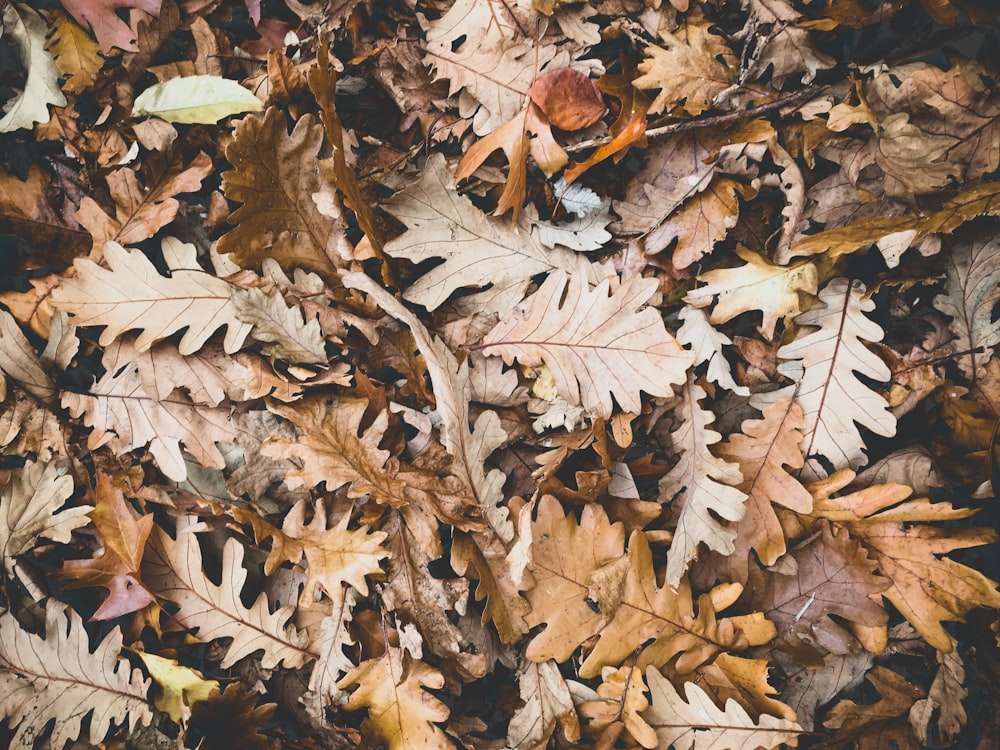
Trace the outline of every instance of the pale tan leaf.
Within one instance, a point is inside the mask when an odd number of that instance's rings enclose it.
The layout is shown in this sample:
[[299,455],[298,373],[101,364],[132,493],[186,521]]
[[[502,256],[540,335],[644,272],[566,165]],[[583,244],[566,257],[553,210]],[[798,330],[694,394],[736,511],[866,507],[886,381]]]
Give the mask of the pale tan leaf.
[[1000,342],[1000,321],[993,321],[994,308],[1000,298],[1000,286],[996,283],[1000,271],[1000,240],[988,233],[977,236],[964,237],[949,248],[944,260],[946,276],[945,293],[935,297],[933,303],[937,309],[951,317],[950,327],[955,337],[952,349],[958,353],[955,358],[963,373],[973,382],[983,375],[983,369],[994,354],[993,350]]
[[72,530],[89,524],[88,513],[93,509],[90,505],[58,510],[73,493],[73,478],[55,464],[27,461],[22,468],[16,471],[0,492],[0,551],[6,571],[12,573],[18,556],[30,550],[39,536],[65,544],[70,542]]
[[684,323],[677,332],[677,340],[694,354],[693,367],[708,362],[706,377],[710,381],[741,396],[747,396],[751,393],[747,387],[738,385],[733,378],[730,365],[723,353],[723,347],[732,344],[732,340],[711,325],[707,315],[702,309],[686,305],[677,315]]
[[50,120],[49,105],[63,107],[68,103],[58,85],[59,71],[52,57],[45,48],[46,24],[42,17],[28,5],[9,3],[2,10],[2,26],[8,38],[8,43],[16,47],[26,76],[23,90],[4,106],[5,113],[0,119],[0,133],[32,128],[35,123],[44,123]]
[[329,707],[341,704],[346,698],[344,691],[337,687],[338,681],[356,666],[343,650],[355,644],[349,630],[358,593],[348,588],[339,601],[333,603],[330,614],[324,617],[320,625],[318,636],[311,640],[310,649],[318,652],[318,658],[311,672],[308,686],[309,692],[302,699],[311,718],[318,722],[325,722],[325,710]]
[[956,648],[949,652],[937,652],[938,668],[926,697],[914,703],[909,712],[909,722],[920,744],[927,746],[929,739],[929,725],[936,709],[938,712],[937,727],[944,745],[952,746],[969,718],[962,702],[969,696],[964,684],[966,673],[960,651]]
[[329,359],[325,350],[325,339],[319,323],[315,317],[305,320],[301,308],[296,305],[289,305],[277,289],[266,293],[258,287],[245,288],[233,287],[231,292],[236,314],[242,321],[254,327],[250,337],[263,344],[262,349],[265,354],[294,363],[326,364]]
[[221,585],[216,585],[208,579],[202,569],[202,556],[196,533],[178,530],[176,541],[157,525],[149,538],[142,566],[142,578],[148,588],[159,596],[176,604],[180,608],[172,620],[176,628],[197,629],[197,637],[205,642],[218,638],[233,638],[221,665],[224,670],[245,657],[262,650],[261,664],[266,669],[282,664],[289,668],[295,668],[316,657],[305,647],[305,635],[287,623],[294,611],[294,606],[285,606],[273,613],[269,609],[265,595],[261,593],[248,609],[240,599],[248,575],[242,564],[245,550],[236,539],[228,539],[223,550]]
[[635,276],[622,281],[606,279],[592,289],[583,275],[558,271],[551,274],[540,289],[486,335],[478,349],[488,356],[502,356],[508,365],[516,359],[524,366],[548,365],[560,394],[568,403],[579,404],[596,416],[611,417],[613,397],[624,411],[640,412],[640,390],[655,396],[672,395],[671,384],[682,383],[692,358],[667,331],[658,312],[644,305],[657,289],[656,281]]
[[698,685],[692,682],[685,683],[685,698],[681,697],[670,682],[653,666],[646,668],[646,676],[652,698],[652,706],[642,713],[642,718],[652,726],[660,742],[659,747],[677,750],[751,750],[776,748],[783,743],[795,746],[802,731],[797,723],[765,714],[755,723],[744,709],[734,701],[728,701],[724,710],[718,708]]
[[544,750],[558,729],[560,743],[574,743],[580,739],[580,723],[569,690],[556,664],[552,661],[538,663],[527,661],[522,664],[517,675],[522,706],[516,711],[509,721],[506,746],[512,750]]
[[716,419],[713,413],[702,408],[699,402],[707,394],[690,376],[677,412],[682,424],[670,437],[673,451],[681,458],[659,482],[659,501],[672,504],[676,528],[667,556],[666,582],[671,588],[678,586],[692,560],[697,559],[699,545],[704,543],[707,548],[723,555],[731,554],[735,548],[736,529],[731,525],[743,518],[747,494],[739,488],[745,481],[739,464],[729,462],[712,454],[708,447],[721,441],[721,435],[708,426]]
[[[579,262],[574,253],[563,248],[547,249],[524,227],[499,218],[488,217],[455,190],[443,157],[435,153],[425,163],[420,181],[397,194],[385,204],[385,208],[407,225],[408,230],[385,246],[386,254],[418,263],[433,258],[443,258],[444,262],[421,276],[405,290],[403,298],[435,311],[457,289],[493,285],[493,292],[511,287],[523,290],[530,276],[560,268],[578,268]],[[505,313],[509,311],[486,307],[483,311]]]
[[[778,357],[787,360],[802,359],[805,371],[796,388],[796,402],[802,407],[805,418],[802,447],[807,460],[816,455],[823,456],[835,469],[857,468],[866,462],[865,443],[857,426],[859,424],[880,435],[893,436],[896,430],[896,421],[883,397],[871,389],[857,377],[858,373],[875,381],[887,382],[890,377],[889,369],[879,357],[865,347],[864,341],[880,341],[883,335],[882,328],[863,314],[875,308],[874,301],[864,298],[865,287],[861,282],[835,277],[820,293],[821,307],[803,313],[795,318],[800,335],[778,350]],[[818,477],[823,472],[810,460],[806,469]],[[816,330],[803,333],[805,326],[815,326]]]
[[0,371],[19,383],[23,389],[45,403],[52,403],[58,389],[47,374],[37,353],[21,330],[13,316],[0,308]]
[[215,442],[236,442],[235,425],[231,422],[229,409],[197,405],[179,389],[162,400],[149,395],[143,385],[139,365],[127,361],[119,370],[109,369],[87,394],[64,391],[61,404],[76,418],[83,416],[84,422],[93,428],[87,444],[92,449],[108,444],[118,455],[149,445],[149,449],[161,471],[174,481],[183,481],[188,474],[180,446],[181,442],[203,466],[220,469],[226,466]]
[[444,686],[444,676],[437,670],[412,656],[401,647],[388,646],[380,657],[366,660],[346,675],[337,685],[342,689],[358,684],[344,705],[346,711],[368,708],[368,719],[378,740],[382,741],[389,750],[408,750],[419,747],[428,749],[450,750],[454,747],[435,722],[446,722],[450,713],[448,707],[424,688],[438,689]]
[[242,346],[252,326],[239,317],[231,299],[231,284],[199,269],[195,260],[196,248],[169,237],[163,241],[165,251],[170,250],[177,263],[172,265],[170,277],[161,276],[147,257],[139,250],[128,250],[113,242],[106,244],[104,253],[109,267],[103,268],[87,259],[77,259],[75,266],[77,275],[64,279],[52,294],[55,305],[71,314],[75,325],[82,326],[105,326],[99,342],[106,346],[129,329],[142,331],[134,344],[140,352],[186,327],[179,344],[180,354],[196,352],[216,330],[226,325],[225,348],[227,353],[235,352]]
[[31,750],[49,722],[55,720],[49,742],[51,747],[62,749],[67,743],[80,737],[83,722],[89,718],[89,740],[92,745],[101,744],[114,726],[125,724],[131,732],[153,720],[153,713],[147,701],[149,682],[121,656],[122,634],[118,627],[111,631],[91,653],[87,632],[79,615],[50,599],[45,609],[45,639],[23,629],[11,611],[0,614],[0,710],[15,733],[8,746],[12,750]]
[[151,86],[135,97],[131,115],[135,117],[151,115],[172,123],[191,123],[214,124],[228,116],[242,113],[263,110],[263,104],[255,95],[235,81],[215,75],[187,75],[173,78]]
[[602,670],[602,682],[596,690],[598,698],[584,702],[579,705],[579,713],[587,722],[588,730],[602,729],[620,720],[633,739],[642,747],[652,750],[658,746],[658,738],[652,727],[641,717],[641,713],[649,708],[650,704],[644,694],[647,688],[641,670],[636,667],[622,667],[618,669],[609,666]]
[[793,76],[800,78],[803,84],[810,83],[815,77],[818,70],[830,68],[836,64],[835,60],[819,50],[811,39],[807,30],[798,26],[803,16],[786,0],[749,0],[748,7],[750,12],[747,25],[741,34],[748,38],[755,38],[755,49],[748,68],[743,73],[740,80],[757,79],[770,69],[772,84],[780,89],[786,79]]
[[[322,501],[317,501],[311,522],[305,524],[306,500],[298,502],[286,515],[281,529],[269,528],[265,533],[272,537],[272,547],[265,564],[265,574],[270,576],[281,563],[286,561],[297,564],[305,557],[307,575],[299,601],[299,607],[308,607],[315,601],[318,590],[326,593],[336,604],[343,596],[343,584],[350,585],[362,595],[367,595],[369,590],[365,576],[381,574],[380,561],[388,556],[388,552],[380,544],[388,535],[382,531],[371,532],[365,523],[355,530],[347,529],[351,519],[350,513],[344,513],[338,522],[328,529],[326,509]],[[258,533],[258,541],[266,535]]]
[[715,295],[720,296],[710,318],[712,323],[723,323],[744,312],[759,310],[763,313],[761,329],[766,338],[772,337],[778,319],[797,313],[800,309],[799,292],[815,294],[817,286],[817,269],[812,263],[800,263],[790,266],[776,266],[758,254],[738,246],[736,252],[746,265],[735,268],[710,270],[697,278],[708,285],[693,290],[684,297],[685,301],[697,307],[709,305]]

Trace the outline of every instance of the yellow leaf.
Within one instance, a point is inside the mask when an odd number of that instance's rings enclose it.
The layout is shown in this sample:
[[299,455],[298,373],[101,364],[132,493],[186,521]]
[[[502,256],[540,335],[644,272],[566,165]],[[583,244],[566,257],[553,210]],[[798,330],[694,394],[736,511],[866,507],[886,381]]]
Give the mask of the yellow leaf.
[[152,115],[169,122],[213,124],[226,117],[239,113],[261,111],[264,105],[255,95],[235,81],[212,75],[196,75],[175,78],[151,86],[135,98],[132,113],[133,117]]
[[206,680],[201,673],[191,668],[179,665],[175,660],[164,658],[151,653],[139,652],[138,655],[142,660],[150,674],[160,687],[162,692],[155,699],[156,707],[170,716],[172,720],[179,723],[189,713],[188,709],[194,704],[207,699],[212,695],[219,692],[219,683],[214,680]]

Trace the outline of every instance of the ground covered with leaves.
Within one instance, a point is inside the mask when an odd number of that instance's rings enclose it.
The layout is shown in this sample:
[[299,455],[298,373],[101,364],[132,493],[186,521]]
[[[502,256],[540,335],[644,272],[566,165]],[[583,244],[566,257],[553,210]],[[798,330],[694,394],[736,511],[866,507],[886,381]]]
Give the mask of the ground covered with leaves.
[[3,4],[0,43],[0,548],[0,742],[11,748],[619,748],[995,748],[1000,746],[996,500],[999,456],[1000,146],[1000,14],[988,0],[284,0],[54,0]]

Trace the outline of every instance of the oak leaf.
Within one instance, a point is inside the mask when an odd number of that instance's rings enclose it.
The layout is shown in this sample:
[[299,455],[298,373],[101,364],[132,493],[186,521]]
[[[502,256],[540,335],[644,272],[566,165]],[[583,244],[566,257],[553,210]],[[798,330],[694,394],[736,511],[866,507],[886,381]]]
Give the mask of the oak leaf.
[[[738,194],[744,192],[741,185],[731,178],[720,177],[712,180],[706,188],[687,199],[678,209],[665,218],[656,230],[657,244],[664,242],[673,246],[672,264],[679,269],[684,269],[699,261],[713,250],[715,244],[726,237],[730,228],[736,224],[739,211]],[[652,247],[646,245],[647,252],[652,252]]]
[[812,496],[791,472],[802,468],[804,461],[800,446],[804,424],[802,408],[790,398],[784,398],[767,407],[761,420],[744,420],[740,434],[735,434],[716,446],[714,453],[722,459],[737,465],[743,477],[739,489],[747,493],[744,516],[732,526],[736,534],[734,550],[720,565],[726,568],[736,582],[746,583],[750,550],[754,550],[763,566],[772,566],[786,551],[785,537],[773,506],[781,506],[800,513],[809,513],[812,508]]
[[729,462],[712,454],[708,447],[721,441],[721,435],[708,426],[715,420],[715,415],[698,404],[707,394],[690,376],[677,411],[682,425],[670,435],[672,449],[680,458],[659,483],[659,501],[672,504],[676,528],[667,556],[666,583],[671,587],[678,586],[692,560],[697,559],[699,545],[703,543],[710,549],[723,555],[730,555],[735,548],[736,531],[731,525],[744,517],[747,494],[738,488],[745,481],[739,464]]
[[219,682],[215,680],[206,680],[203,675],[196,670],[180,665],[177,661],[146,652],[139,652],[138,655],[161,690],[155,700],[156,707],[167,714],[175,722],[179,723],[190,714],[191,706],[198,702],[206,700],[211,696],[220,692]]
[[187,468],[180,447],[182,442],[195,459],[204,466],[220,469],[225,467],[224,458],[216,446],[216,442],[235,442],[235,427],[231,421],[228,408],[203,406],[194,402],[179,388],[165,398],[158,398],[145,390],[139,365],[127,360],[116,369],[108,369],[99,381],[85,394],[63,391],[62,404],[75,417],[82,417],[93,429],[88,439],[88,446],[92,449],[109,444],[118,455],[149,445],[149,449],[161,471],[174,481],[181,481],[187,477]]
[[631,83],[640,90],[660,89],[649,109],[651,113],[669,112],[679,104],[690,114],[697,115],[712,107],[715,97],[727,89],[735,80],[734,73],[739,67],[737,59],[722,37],[710,32],[711,25],[697,9],[688,13],[680,27],[674,34],[662,29],[660,35],[666,43],[666,48],[651,45],[645,49],[646,58],[638,66],[639,76]]
[[16,557],[29,551],[40,536],[66,544],[70,541],[72,531],[88,524],[87,514],[92,508],[85,506],[58,510],[73,493],[73,478],[53,463],[27,461],[22,468],[14,473],[0,492],[0,551],[3,557],[3,565],[9,575],[16,568]]
[[928,691],[927,697],[915,702],[909,711],[909,722],[920,744],[926,746],[929,738],[929,726],[934,712],[938,710],[937,727],[945,746],[953,745],[969,718],[962,702],[970,695],[964,685],[966,674],[961,653],[957,648],[947,653],[938,651],[936,657],[938,665],[937,671]]
[[818,70],[832,67],[837,63],[834,59],[817,49],[807,30],[799,25],[803,16],[786,0],[748,0],[749,18],[741,36],[755,39],[755,49],[746,68],[742,71],[741,80],[758,79],[770,69],[772,84],[780,89],[786,79],[797,75],[805,85],[814,79]]
[[795,547],[789,554],[794,563],[792,573],[756,569],[751,572],[748,590],[754,608],[762,611],[777,625],[780,641],[787,645],[794,659],[796,650],[816,644],[826,651],[836,654],[844,654],[856,649],[857,641],[830,615],[869,627],[885,627],[889,616],[878,600],[880,594],[892,585],[892,581],[874,573],[878,563],[867,556],[867,551],[842,528],[834,528],[824,523],[813,537]]
[[347,583],[363,595],[368,595],[368,585],[365,576],[381,573],[380,561],[388,556],[388,552],[380,545],[388,535],[383,531],[370,532],[368,526],[363,524],[358,529],[348,530],[351,513],[344,513],[334,526],[327,528],[327,512],[322,501],[317,502],[311,522],[305,524],[306,502],[302,499],[286,514],[281,530],[271,527],[257,534],[258,540],[269,535],[272,539],[272,547],[265,564],[265,575],[271,575],[281,563],[287,561],[297,565],[305,557],[307,575],[299,601],[299,607],[308,607],[315,601],[318,590],[324,592],[336,603],[343,597],[342,586]]
[[291,363],[324,364],[329,361],[325,348],[325,337],[316,317],[304,318],[301,306],[288,304],[277,288],[266,292],[256,287],[241,288],[233,287],[231,293],[236,316],[245,323],[253,326],[251,337],[262,344],[262,351],[269,356],[279,358]]
[[55,10],[53,14],[52,27],[47,44],[59,70],[66,78],[62,86],[63,92],[80,94],[93,84],[105,60],[98,54],[98,45],[87,32],[60,10]]
[[242,566],[244,550],[237,540],[230,538],[223,547],[221,584],[217,586],[208,579],[202,569],[202,555],[195,532],[179,530],[175,541],[161,527],[156,527],[150,537],[141,568],[143,581],[156,595],[176,604],[179,609],[171,621],[176,629],[196,629],[198,638],[205,641],[221,638],[233,638],[220,665],[224,670],[245,657],[262,650],[261,665],[268,669],[283,663],[287,668],[295,668],[316,657],[304,645],[305,635],[288,622],[294,611],[294,606],[285,606],[272,613],[262,592],[251,607],[246,607],[241,599],[248,572]]
[[58,84],[59,72],[51,55],[45,48],[46,23],[29,5],[9,3],[3,8],[2,15],[3,28],[9,38],[9,42],[17,47],[21,63],[26,73],[25,88],[3,107],[5,113],[0,119],[0,133],[32,128],[35,123],[44,123],[50,120],[49,106],[63,107],[68,103]]
[[134,346],[140,352],[148,349],[156,342],[186,328],[178,346],[180,353],[186,355],[196,351],[221,327],[226,326],[224,345],[228,354],[241,348],[252,325],[242,320],[231,300],[232,285],[201,270],[195,261],[196,248],[171,237],[163,240],[164,253],[169,262],[170,276],[161,276],[145,254],[138,250],[128,250],[114,242],[107,243],[104,253],[109,268],[103,268],[88,259],[78,259],[75,264],[76,275],[63,280],[52,294],[56,307],[70,313],[77,326],[105,326],[99,341],[105,347],[128,330],[141,330]]
[[737,247],[736,253],[746,263],[738,268],[709,270],[697,278],[708,285],[689,291],[684,300],[697,307],[704,307],[718,294],[718,301],[709,318],[714,324],[727,322],[739,314],[758,309],[763,313],[761,330],[767,339],[772,337],[778,319],[797,313],[800,308],[799,292],[815,294],[817,286],[817,269],[812,263],[800,263],[789,266],[779,266],[772,264],[765,258],[743,247]]
[[89,250],[92,244],[90,236],[62,211],[57,210],[46,197],[51,180],[36,162],[28,168],[27,174],[23,180],[5,171],[0,172],[0,232],[18,237],[38,247],[31,257],[37,262],[61,269],[71,264],[74,257]]
[[444,686],[444,676],[437,670],[409,654],[405,649],[395,646],[388,646],[382,655],[365,661],[346,675],[337,685],[343,689],[358,684],[343,706],[346,711],[368,708],[367,724],[372,727],[374,735],[390,750],[405,750],[416,747],[445,750],[454,746],[435,723],[446,721],[450,714],[448,707],[424,688],[438,689]]
[[586,720],[589,732],[605,730],[616,722],[621,722],[622,726],[640,746],[652,750],[658,746],[658,738],[652,727],[642,718],[641,713],[651,706],[644,694],[647,688],[641,670],[633,666],[616,669],[609,666],[602,669],[602,682],[597,688],[595,697],[579,704],[579,714]]
[[[443,258],[444,262],[421,276],[404,291],[404,299],[424,306],[432,311],[442,305],[454,291],[467,287],[481,287],[492,284],[494,291],[513,287],[522,293],[530,276],[560,268],[577,268],[576,254],[564,249],[547,249],[524,228],[505,221],[484,216],[469,200],[454,189],[443,157],[435,154],[426,161],[420,181],[397,194],[385,204],[385,208],[407,225],[407,231],[384,246],[387,254],[417,263],[433,258]],[[484,312],[508,312],[486,308]]]
[[113,485],[110,476],[98,470],[92,494],[95,507],[89,514],[100,537],[104,551],[93,559],[65,561],[59,576],[73,581],[69,588],[97,586],[107,589],[108,594],[93,616],[93,620],[107,620],[140,610],[155,600],[140,578],[140,565],[146,543],[153,524],[153,516],[149,514],[138,517],[128,505],[121,490]]
[[655,292],[657,285],[651,278],[631,277],[623,281],[608,278],[591,289],[585,276],[557,271],[549,276],[539,289],[487,334],[478,347],[487,356],[502,356],[508,365],[517,359],[522,366],[538,366],[544,362],[552,373],[560,395],[570,403],[580,404],[592,415],[611,417],[613,396],[623,411],[639,411],[640,390],[655,396],[671,395],[670,383],[682,383],[692,358],[667,331],[658,312],[643,306]]
[[[600,631],[598,641],[580,666],[579,674],[586,679],[598,675],[604,666],[620,664],[632,652],[650,639],[655,639],[644,654],[639,655],[639,666],[652,661],[661,667],[673,658],[672,666],[678,673],[685,674],[727,650],[745,647],[746,639],[731,622],[717,622],[710,597],[706,595],[699,600],[697,614],[686,577],[675,589],[668,586],[658,587],[652,566],[652,555],[646,535],[636,530],[629,540],[627,557],[612,571],[613,586],[602,585],[606,579],[595,576],[591,596],[609,621]],[[597,587],[601,587],[606,593],[602,596]]]
[[844,470],[808,487],[815,497],[812,515],[845,525],[854,537],[864,543],[877,563],[880,574],[892,580],[892,585],[883,593],[929,644],[944,652],[952,651],[953,641],[942,625],[946,621],[963,621],[966,614],[977,606],[1000,608],[1000,595],[996,583],[979,572],[946,556],[949,552],[995,542],[996,532],[988,528],[948,529],[931,524],[966,518],[974,514],[976,510],[956,508],[949,502],[933,503],[925,498],[905,501],[912,489],[902,485],[877,485],[840,496],[833,495],[852,481],[854,472]]
[[830,709],[824,722],[826,727],[838,730],[833,748],[852,746],[860,750],[883,750],[891,747],[906,748],[914,747],[907,715],[915,703],[925,697],[925,691],[886,667],[876,666],[865,676],[882,698],[873,704],[858,704],[850,700],[842,700]]
[[512,716],[508,725],[506,746],[512,750],[544,750],[558,729],[559,742],[571,744],[580,740],[580,725],[569,689],[556,664],[552,661],[540,662],[525,661],[517,673],[520,698],[523,704]]
[[152,237],[162,228],[174,221],[180,208],[180,202],[175,196],[180,193],[200,191],[203,180],[213,172],[212,159],[202,151],[185,167],[178,148],[160,155],[154,151],[142,163],[146,169],[137,171],[129,167],[123,167],[110,173],[107,178],[108,187],[114,203],[114,215],[109,215],[91,196],[84,196],[80,201],[76,220],[92,234],[93,246],[91,261],[100,262],[106,241],[113,241],[125,246],[136,244]]
[[107,634],[94,651],[90,651],[89,637],[80,616],[50,599],[45,609],[45,638],[24,630],[10,610],[0,615],[0,710],[14,733],[9,746],[13,750],[31,750],[50,722],[54,722],[49,741],[51,747],[60,750],[69,742],[80,738],[83,722],[89,717],[88,739],[92,745],[102,743],[115,724],[126,724],[131,732],[153,720],[153,714],[147,702],[149,682],[121,656],[123,637],[118,627]]
[[[835,277],[820,292],[821,307],[800,314],[795,318],[800,335],[778,350],[778,357],[787,360],[801,359],[805,370],[796,387],[796,401],[802,407],[805,418],[802,447],[807,460],[807,471],[817,476],[823,471],[810,460],[817,455],[824,457],[834,469],[849,468],[855,469],[866,463],[865,444],[857,423],[880,435],[891,436],[896,433],[896,419],[882,396],[871,389],[858,378],[859,374],[877,382],[890,380],[889,369],[879,357],[865,347],[864,342],[882,340],[882,328],[863,314],[875,308],[874,300],[864,298],[865,288],[861,282]],[[817,327],[814,331],[802,333],[804,326]]]
[[346,696],[337,684],[344,675],[356,666],[343,649],[356,644],[350,632],[354,609],[357,603],[357,593],[349,588],[331,607],[330,613],[320,622],[319,633],[311,638],[310,649],[318,652],[318,657],[310,675],[307,694],[302,699],[311,718],[317,721],[324,721],[326,708],[342,703]]
[[724,709],[719,709],[699,686],[692,682],[685,683],[684,699],[678,693],[668,679],[651,665],[645,671],[652,699],[651,706],[640,715],[655,731],[661,747],[679,750],[711,750],[724,748],[730,750],[756,750],[760,748],[775,748],[784,743],[795,746],[802,729],[796,722],[764,714],[755,722],[739,704],[732,700],[728,701]]
[[937,309],[951,317],[950,329],[956,337],[951,347],[957,352],[955,358],[962,371],[970,381],[975,382],[983,373],[983,369],[992,358],[993,348],[1000,344],[1000,321],[994,321],[994,307],[1000,299],[1000,289],[996,282],[1000,269],[1000,241],[990,235],[963,238],[952,245],[944,261],[946,276],[945,293],[934,297],[933,304]]
[[285,115],[277,107],[270,107],[260,116],[251,114],[239,122],[232,141],[226,149],[226,157],[234,168],[222,174],[222,188],[226,198],[243,204],[230,214],[228,221],[236,226],[220,238],[218,252],[230,255],[239,265],[253,269],[260,267],[265,258],[274,257],[286,272],[299,268],[314,272],[333,285],[337,268],[353,257],[353,251],[337,219],[320,212],[312,196],[320,190],[318,155],[323,142],[323,128],[311,114],[299,119],[291,133],[287,132]]
[[543,495],[538,504],[531,531],[533,540],[530,568],[536,585],[524,594],[532,608],[527,620],[530,627],[545,623],[545,628],[531,639],[524,655],[532,661],[566,661],[579,645],[598,632],[607,621],[607,617],[587,604],[594,571],[621,558],[624,553],[625,534],[623,525],[610,523],[605,512],[599,505],[585,504],[579,523],[572,512],[565,515],[557,500],[550,495]]
[[[479,105],[473,121],[473,130],[478,135],[486,135],[514,117],[523,107],[529,90],[538,73],[567,66],[571,62],[569,53],[547,40],[540,43],[520,29],[534,28],[534,20],[518,17],[521,8],[506,7],[494,9],[480,5],[474,0],[462,0],[453,5],[442,17],[425,25],[424,62],[434,69],[438,78],[449,79],[451,95],[462,89]],[[497,15],[505,17],[505,24],[498,23]]]
[[46,404],[51,404],[57,392],[56,388],[37,353],[11,314],[0,308],[0,377],[4,374],[18,382],[25,391]]

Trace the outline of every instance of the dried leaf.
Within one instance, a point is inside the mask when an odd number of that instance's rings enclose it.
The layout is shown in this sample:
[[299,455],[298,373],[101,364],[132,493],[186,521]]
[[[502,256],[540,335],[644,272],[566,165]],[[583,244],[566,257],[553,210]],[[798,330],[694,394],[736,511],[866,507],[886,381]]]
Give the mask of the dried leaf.
[[220,692],[219,682],[215,680],[205,680],[202,674],[196,670],[181,665],[173,659],[167,659],[151,653],[139,652],[139,656],[161,691],[155,700],[156,707],[167,714],[174,722],[180,722],[189,714],[193,705]]
[[542,286],[484,338],[478,349],[488,356],[502,356],[508,365],[516,359],[523,366],[548,365],[561,396],[571,403],[580,404],[593,415],[611,417],[613,396],[623,411],[639,411],[639,391],[663,396],[672,394],[670,384],[683,382],[691,357],[666,330],[659,315],[643,305],[655,291],[656,283],[635,276],[624,281],[607,279],[591,290],[585,276],[558,271],[551,274]]
[[58,84],[59,72],[52,57],[45,48],[46,26],[44,21],[29,5],[9,3],[2,10],[2,26],[10,41],[18,50],[21,64],[27,73],[23,91],[18,94],[13,102],[4,106],[5,114],[0,119],[0,134],[33,127],[35,123],[49,122],[49,106],[63,107],[68,103]]
[[114,46],[126,51],[137,51],[135,43],[136,33],[115,14],[118,9],[136,8],[156,17],[160,11],[161,0],[65,0],[63,6],[83,28],[90,29],[99,43],[102,52],[109,53]]
[[263,110],[263,103],[248,90],[235,81],[214,75],[194,75],[173,78],[149,87],[134,99],[131,116],[136,117],[150,115],[172,123],[193,123],[214,124],[227,116]]
[[45,639],[23,629],[9,610],[0,615],[0,709],[14,732],[9,747],[13,750],[31,750],[49,722],[55,720],[49,742],[51,747],[60,749],[81,735],[83,721],[89,717],[89,740],[91,744],[102,743],[114,725],[126,724],[130,732],[154,720],[147,701],[149,684],[140,671],[121,658],[122,632],[117,628],[108,633],[91,654],[88,633],[78,614],[50,600],[45,611]]
[[550,661],[539,663],[526,660],[517,674],[522,705],[512,716],[508,726],[507,747],[513,750],[544,750],[558,729],[560,742],[573,743],[580,739],[580,725],[570,693],[565,681],[554,662]]

